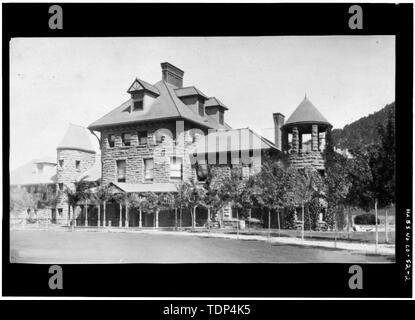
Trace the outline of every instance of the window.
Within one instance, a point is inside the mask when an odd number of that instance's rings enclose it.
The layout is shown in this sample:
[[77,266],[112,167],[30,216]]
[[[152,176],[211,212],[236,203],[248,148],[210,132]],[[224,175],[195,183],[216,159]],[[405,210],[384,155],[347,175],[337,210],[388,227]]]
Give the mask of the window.
[[151,180],[152,182],[153,178],[154,164],[154,160],[152,159],[144,159],[144,176],[145,180]]
[[37,165],[37,170],[39,174],[42,174],[43,172],[43,166],[44,168],[43,164],[39,163]]
[[59,190],[61,190],[62,192],[63,188],[63,183],[59,183]]
[[80,163],[82,163],[78,160],[76,160],[75,163],[76,169],[79,170],[80,170]]
[[170,160],[170,177],[173,178],[178,179],[182,179],[182,172],[183,162],[181,157],[171,157]]
[[63,168],[64,162],[64,160],[59,160],[59,167]]
[[147,131],[139,131],[138,134],[138,139],[139,145],[146,145],[147,143]]
[[122,140],[123,146],[130,146],[131,144],[131,134],[129,133],[123,133],[122,136]]
[[126,180],[126,160],[118,160],[116,161],[117,165],[117,181],[120,182],[125,182]]
[[204,107],[203,102],[199,100],[198,103],[198,111],[200,116],[204,116]]
[[108,137],[108,139],[109,147],[112,148],[115,146],[115,136],[113,134],[109,134]]
[[139,111],[143,110],[143,100],[137,100],[139,101],[134,101],[133,104],[133,111]]
[[222,126],[224,123],[224,113],[223,111],[219,111],[219,122]]
[[61,218],[63,211],[63,209],[62,208],[58,208],[58,213]]

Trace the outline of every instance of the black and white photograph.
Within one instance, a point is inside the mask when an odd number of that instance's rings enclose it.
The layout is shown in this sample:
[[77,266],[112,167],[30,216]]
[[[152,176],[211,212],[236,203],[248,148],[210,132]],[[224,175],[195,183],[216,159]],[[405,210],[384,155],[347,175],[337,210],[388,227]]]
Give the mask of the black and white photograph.
[[407,298],[412,296],[412,268],[413,6],[404,4],[331,4],[129,3],[43,3],[11,4],[3,5],[3,153],[2,294],[11,297],[131,298],[138,300],[173,299],[145,305],[162,318],[242,315],[260,319],[259,312],[270,314],[250,301],[180,303],[174,299],[233,299]]
[[104,38],[83,38],[13,39],[10,44],[11,60],[11,108],[10,113],[11,145],[10,200],[11,262],[59,264],[66,263],[162,263],[395,262],[395,90],[395,37],[389,36],[283,37]]

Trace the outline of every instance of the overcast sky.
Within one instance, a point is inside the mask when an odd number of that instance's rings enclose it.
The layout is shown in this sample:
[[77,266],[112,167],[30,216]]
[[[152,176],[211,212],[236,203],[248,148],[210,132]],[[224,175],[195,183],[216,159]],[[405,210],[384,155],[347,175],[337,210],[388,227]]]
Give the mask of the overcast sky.
[[[14,38],[10,44],[11,68],[10,73],[10,165],[13,169],[33,159],[48,156],[56,156],[56,148],[70,123],[87,126],[128,99],[127,89],[136,77],[153,84],[161,79],[160,63],[167,61],[184,70],[184,86],[194,85],[208,96],[215,96],[230,108],[225,114],[225,119],[233,128],[248,127],[261,131],[263,135],[273,141],[273,124],[272,113],[280,112],[288,118],[306,95],[335,128],[341,128],[345,125],[382,108],[395,100],[395,40],[393,36],[332,37],[267,37],[163,38]],[[98,142],[94,140],[95,145],[98,150]]]

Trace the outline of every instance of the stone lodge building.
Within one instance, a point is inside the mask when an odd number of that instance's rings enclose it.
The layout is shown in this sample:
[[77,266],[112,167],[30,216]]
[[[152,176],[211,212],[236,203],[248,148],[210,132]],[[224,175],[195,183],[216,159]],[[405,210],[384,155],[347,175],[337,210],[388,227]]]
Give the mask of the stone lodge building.
[[[110,186],[112,193],[176,192],[178,181],[192,181],[202,184],[210,173],[213,182],[220,183],[221,178],[230,174],[231,170],[240,170],[242,177],[248,177],[260,170],[262,157],[266,154],[277,161],[299,168],[310,166],[324,173],[323,151],[325,142],[325,132],[331,126],[306,96],[287,121],[281,113],[273,114],[276,141],[272,142],[247,128],[233,129],[225,122],[225,114],[228,109],[217,97],[206,95],[196,86],[183,86],[184,71],[165,61],[161,66],[161,80],[152,85],[137,77],[127,90],[128,99],[120,105],[88,126],[89,130],[72,124],[57,149],[56,176],[53,181],[58,189],[63,190],[64,186],[72,187],[81,177],[92,183]],[[78,224],[135,227],[173,227],[175,222],[174,213],[170,211],[138,214],[136,210],[115,202],[107,202],[99,208],[91,203],[86,212],[86,205],[81,205],[76,214]],[[197,207],[195,226],[203,226],[207,220],[207,209]],[[66,199],[62,198],[58,207],[59,216],[63,221],[67,214]],[[221,219],[231,221],[236,219],[229,206],[221,211]],[[90,142],[91,132],[98,140],[101,153],[98,157]],[[183,228],[192,225],[190,212],[185,212],[182,221]]]

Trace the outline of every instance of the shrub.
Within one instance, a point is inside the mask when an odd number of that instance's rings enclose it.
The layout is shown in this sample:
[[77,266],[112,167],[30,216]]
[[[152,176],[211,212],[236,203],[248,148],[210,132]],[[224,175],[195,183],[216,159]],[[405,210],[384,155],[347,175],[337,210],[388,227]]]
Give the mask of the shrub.
[[[375,215],[370,213],[366,213],[368,214],[364,214],[356,216],[354,219],[355,224],[362,225],[375,225]],[[377,223],[380,224],[380,222],[379,217]]]

